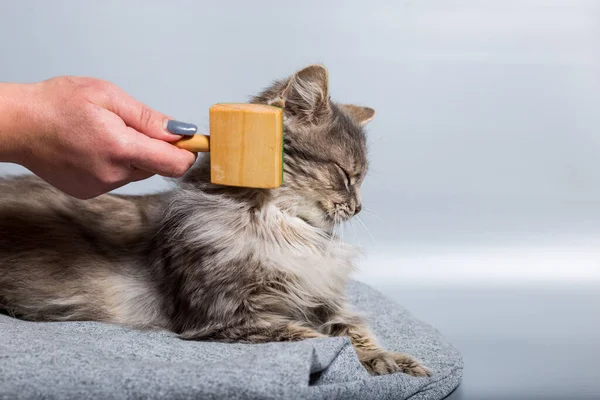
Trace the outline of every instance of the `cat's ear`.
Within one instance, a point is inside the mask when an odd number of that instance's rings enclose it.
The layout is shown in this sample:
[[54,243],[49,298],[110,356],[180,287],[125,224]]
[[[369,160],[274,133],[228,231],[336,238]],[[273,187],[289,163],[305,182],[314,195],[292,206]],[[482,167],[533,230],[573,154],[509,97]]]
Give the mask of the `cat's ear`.
[[277,106],[284,108],[284,111],[290,115],[299,118],[302,122],[317,123],[331,112],[329,100],[328,77],[327,69],[321,65],[315,64],[307,67],[299,71],[289,79],[285,88],[271,104]]
[[373,119],[375,115],[375,110],[371,108],[349,104],[342,104],[338,106],[340,106],[344,112],[345,112],[355,121],[362,126],[365,125]]

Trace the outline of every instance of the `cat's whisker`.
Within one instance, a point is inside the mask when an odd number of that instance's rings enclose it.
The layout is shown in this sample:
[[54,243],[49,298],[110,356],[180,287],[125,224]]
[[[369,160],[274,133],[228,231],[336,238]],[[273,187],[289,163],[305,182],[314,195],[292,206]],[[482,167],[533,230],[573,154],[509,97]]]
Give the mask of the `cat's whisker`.
[[358,243],[359,247],[363,247],[360,239],[360,235],[358,230],[355,224],[353,224],[352,220],[350,220],[348,221],[353,230],[354,235]]
[[334,225],[332,229],[332,232],[329,239],[327,243],[326,254],[326,260],[329,260],[329,256],[330,257],[334,247],[336,238],[336,231],[335,233],[337,226],[335,222],[334,221]]
[[364,207],[361,209],[369,213],[380,222],[383,222],[383,220],[372,210],[366,207]]
[[339,229],[339,241],[343,242],[344,240],[344,225],[342,224],[340,224],[338,225]]
[[362,226],[366,231],[372,240],[374,245],[375,243],[376,245],[376,241],[370,230],[364,221],[358,216],[356,216],[356,219]]

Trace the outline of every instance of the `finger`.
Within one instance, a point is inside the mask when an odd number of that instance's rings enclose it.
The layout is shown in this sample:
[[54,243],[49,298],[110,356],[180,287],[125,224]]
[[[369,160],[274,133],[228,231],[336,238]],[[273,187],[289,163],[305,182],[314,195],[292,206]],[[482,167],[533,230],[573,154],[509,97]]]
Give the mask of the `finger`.
[[151,173],[167,177],[182,177],[194,163],[197,156],[193,153],[179,148],[169,143],[151,138],[132,130],[132,128],[126,128],[132,131],[133,139],[133,144],[130,148],[129,160],[132,167]]
[[[146,105],[135,99],[120,89],[116,89],[114,94],[110,97],[107,108],[119,116],[124,121],[127,126],[152,138],[171,142],[180,139],[182,134],[193,134],[197,131],[197,127],[192,124],[183,123],[174,120],[166,115],[154,110]],[[167,129],[167,125],[180,129]]]
[[156,174],[154,173],[139,169],[134,169],[129,177],[129,181],[132,182],[136,182],[144,180],[150,178]]

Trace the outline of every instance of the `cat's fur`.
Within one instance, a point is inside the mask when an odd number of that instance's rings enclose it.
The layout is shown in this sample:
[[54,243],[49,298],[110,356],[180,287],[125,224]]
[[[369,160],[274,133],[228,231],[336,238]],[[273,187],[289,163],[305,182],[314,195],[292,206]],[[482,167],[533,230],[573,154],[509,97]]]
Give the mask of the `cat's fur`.
[[0,308],[19,318],[44,321],[93,320],[139,327],[171,329],[185,339],[242,342],[286,341],[329,336],[349,336],[363,365],[374,375],[400,371],[421,377],[429,372],[410,356],[381,349],[359,316],[349,310],[344,299],[344,288],[352,268],[355,249],[337,240],[333,232],[334,224],[349,219],[362,208],[359,189],[367,170],[366,140],[363,125],[375,115],[371,108],[333,103],[329,98],[327,70],[314,64],[273,85],[251,101],[284,107],[285,147],[285,184],[278,189],[264,190],[215,186],[210,183],[208,157],[199,160],[173,191],[147,196],[104,195],[84,202],[67,196],[32,176],[0,180]]

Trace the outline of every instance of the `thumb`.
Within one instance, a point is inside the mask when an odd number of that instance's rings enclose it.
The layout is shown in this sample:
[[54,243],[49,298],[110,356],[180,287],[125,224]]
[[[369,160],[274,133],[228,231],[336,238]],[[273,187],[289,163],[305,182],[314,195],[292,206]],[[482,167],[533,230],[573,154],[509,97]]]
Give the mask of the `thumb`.
[[[126,125],[152,138],[171,142],[180,139],[182,134],[192,134],[196,133],[197,129],[196,125],[184,123],[171,119],[166,115],[154,110],[146,105],[135,99],[123,91],[118,89],[116,95],[111,97],[107,106],[109,110],[116,114],[124,121]],[[171,133],[167,127],[171,128]]]

